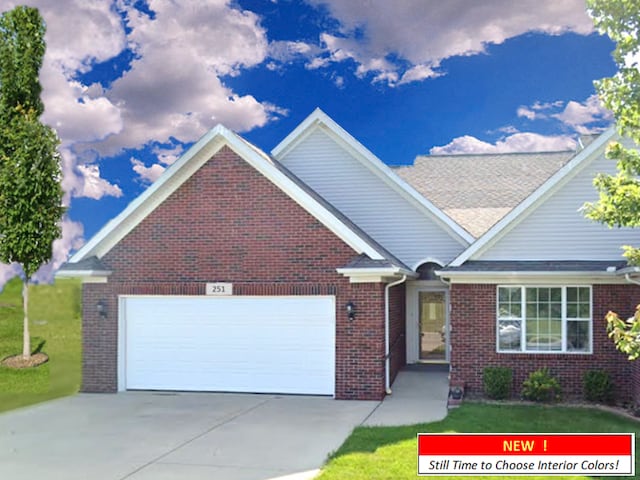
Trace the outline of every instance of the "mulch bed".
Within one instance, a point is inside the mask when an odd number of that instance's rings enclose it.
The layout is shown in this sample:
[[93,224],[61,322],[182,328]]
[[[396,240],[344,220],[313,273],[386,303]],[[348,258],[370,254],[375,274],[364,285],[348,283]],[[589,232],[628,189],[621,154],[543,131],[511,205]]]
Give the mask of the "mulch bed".
[[49,358],[45,353],[40,352],[35,354],[31,355],[29,359],[24,359],[22,355],[16,355],[8,357],[2,360],[1,364],[6,367],[18,369],[36,367],[47,362]]

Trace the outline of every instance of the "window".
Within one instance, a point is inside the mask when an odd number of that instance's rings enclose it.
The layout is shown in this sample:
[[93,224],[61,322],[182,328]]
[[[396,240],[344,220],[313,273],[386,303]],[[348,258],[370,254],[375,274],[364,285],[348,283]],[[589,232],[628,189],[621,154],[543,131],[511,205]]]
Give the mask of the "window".
[[498,352],[578,352],[587,353],[591,352],[591,287],[585,286],[543,287],[499,286],[497,302],[497,332]]

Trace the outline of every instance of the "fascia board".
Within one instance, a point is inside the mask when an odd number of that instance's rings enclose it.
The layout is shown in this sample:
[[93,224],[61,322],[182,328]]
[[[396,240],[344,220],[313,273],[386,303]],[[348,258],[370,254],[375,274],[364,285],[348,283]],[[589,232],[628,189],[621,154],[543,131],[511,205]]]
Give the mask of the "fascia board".
[[406,275],[409,277],[417,277],[418,275],[416,272],[408,271],[405,269],[393,267],[387,267],[383,268],[337,268],[336,271],[341,274],[346,276],[367,275],[389,276],[390,275]]
[[424,214],[438,223],[457,241],[465,247],[471,244],[476,239],[441,210],[393,172],[388,166],[320,109],[316,109],[292,132],[272,150],[273,157],[279,159],[312,132],[314,128],[321,128],[364,165],[385,182],[389,186],[400,194]]
[[545,285],[598,284],[626,284],[624,277],[610,273],[598,271],[586,272],[580,272],[469,272],[453,274],[453,272],[442,272],[439,274],[441,278],[446,278],[451,284],[508,284]]
[[615,134],[615,127],[611,127],[593,142],[575,156],[529,196],[486,232],[450,263],[450,266],[458,266],[475,256],[480,256],[489,249],[500,239],[525,218],[578,172],[588,164],[588,160],[594,160],[606,146]]
[[57,271],[54,275],[54,277],[59,278],[71,278],[94,277],[108,277],[112,273],[111,271],[85,270],[63,270],[61,271]]
[[336,269],[336,272],[348,278],[350,283],[388,283],[402,277],[403,275],[412,278],[416,278],[417,274],[414,272],[408,272],[403,269],[390,267],[377,269],[369,268],[340,268]]

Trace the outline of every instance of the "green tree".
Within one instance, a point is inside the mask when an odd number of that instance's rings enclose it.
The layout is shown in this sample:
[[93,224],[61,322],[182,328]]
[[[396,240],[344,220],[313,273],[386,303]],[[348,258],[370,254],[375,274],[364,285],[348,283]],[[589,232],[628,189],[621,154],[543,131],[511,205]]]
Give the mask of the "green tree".
[[53,241],[59,237],[61,232],[59,223],[63,214],[60,160],[57,148],[59,141],[55,132],[38,120],[45,109],[40,98],[41,88],[38,77],[45,50],[45,25],[37,9],[22,5],[2,14],[0,18],[0,262],[19,264],[23,271],[23,298],[24,312],[23,357],[28,359],[31,353],[28,314],[28,301],[29,283],[37,270],[51,259]]
[[[587,0],[587,9],[599,31],[609,36],[616,44],[613,56],[618,68],[615,76],[597,81],[596,85],[599,95],[605,106],[613,112],[619,134],[638,145],[640,140],[640,42],[638,38],[640,30],[640,3],[636,0]],[[613,141],[607,148],[607,157],[617,162],[617,175],[600,174],[594,179],[594,184],[599,193],[598,202],[585,204],[587,217],[612,227],[640,227],[640,153],[632,146]],[[630,360],[640,357],[640,305],[630,320],[623,320],[614,312],[609,312],[606,316],[609,334],[619,350],[629,355]],[[629,265],[640,265],[640,249],[636,246],[622,246]]]

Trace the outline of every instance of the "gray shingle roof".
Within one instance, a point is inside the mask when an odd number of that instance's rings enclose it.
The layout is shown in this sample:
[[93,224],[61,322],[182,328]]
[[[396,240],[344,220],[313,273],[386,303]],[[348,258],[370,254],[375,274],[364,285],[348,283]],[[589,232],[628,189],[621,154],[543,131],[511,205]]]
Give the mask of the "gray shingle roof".
[[370,258],[365,254],[361,254],[351,259],[345,266],[341,267],[347,269],[356,268],[365,269],[392,268],[396,266],[393,263],[386,259],[378,260],[374,260]]
[[92,256],[76,263],[65,263],[59,267],[59,271],[72,271],[76,272],[80,271],[93,272],[105,272],[110,271],[103,264],[96,256]]
[[528,196],[573,157],[576,152],[572,151],[556,152],[492,154],[468,155],[436,155],[418,156],[412,166],[399,167],[394,170],[399,176],[446,213],[474,236],[479,237]]
[[446,272],[554,272],[606,272],[609,267],[623,268],[627,265],[626,261],[619,261],[614,261],[467,261],[463,265],[456,267],[446,267],[439,270]]

